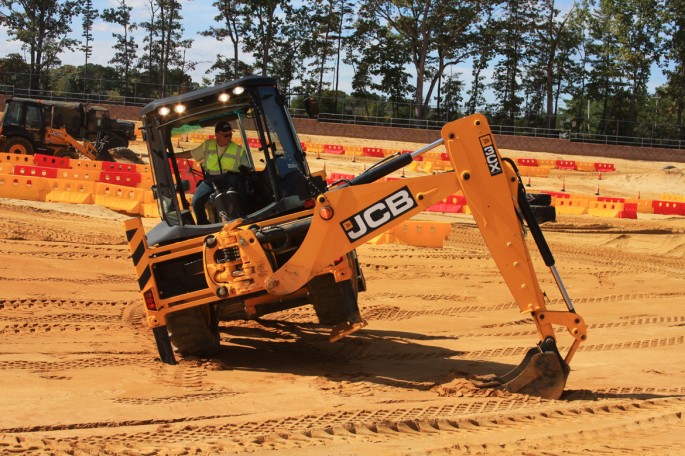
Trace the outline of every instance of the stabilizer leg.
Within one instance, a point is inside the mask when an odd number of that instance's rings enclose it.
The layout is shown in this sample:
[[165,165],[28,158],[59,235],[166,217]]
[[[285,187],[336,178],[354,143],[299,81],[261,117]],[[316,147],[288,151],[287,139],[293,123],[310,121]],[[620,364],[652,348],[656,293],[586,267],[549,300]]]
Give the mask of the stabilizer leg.
[[161,361],[167,364],[174,365],[176,364],[176,362],[173,350],[166,326],[161,326],[159,327],[152,328]]

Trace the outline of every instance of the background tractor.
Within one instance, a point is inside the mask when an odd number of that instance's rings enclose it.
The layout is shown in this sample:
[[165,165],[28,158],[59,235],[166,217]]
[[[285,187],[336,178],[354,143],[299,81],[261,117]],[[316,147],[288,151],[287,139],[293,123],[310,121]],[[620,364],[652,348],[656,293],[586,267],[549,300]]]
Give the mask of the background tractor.
[[135,123],[111,118],[108,109],[97,106],[88,107],[82,103],[74,103],[17,98],[11,98],[6,100],[0,135],[0,151],[13,153],[30,154],[38,153],[76,158],[83,155],[91,159],[114,161],[109,150],[128,147],[130,139],[135,139]]

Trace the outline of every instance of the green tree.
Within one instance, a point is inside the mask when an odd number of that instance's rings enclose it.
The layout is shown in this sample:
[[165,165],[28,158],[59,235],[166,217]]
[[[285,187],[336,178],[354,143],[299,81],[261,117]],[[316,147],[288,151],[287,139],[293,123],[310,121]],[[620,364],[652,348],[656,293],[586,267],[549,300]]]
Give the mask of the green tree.
[[239,58],[242,31],[242,22],[245,15],[245,9],[242,1],[238,0],[217,0],[212,4],[218,9],[218,15],[214,17],[215,23],[222,25],[211,26],[206,30],[199,32],[201,36],[214,37],[217,41],[222,42],[227,39],[230,41],[232,52],[232,60],[217,54],[217,60],[207,73],[218,70],[219,74],[215,78],[215,83],[219,83],[236,79],[241,75],[249,74],[249,65],[242,63]]
[[666,0],[664,14],[667,36],[671,39],[665,39],[665,60],[662,65],[666,67],[664,71],[668,81],[663,89],[663,94],[671,101],[673,108],[673,119],[680,129],[678,138],[685,139],[685,129],[683,125],[683,114],[685,110],[685,3],[679,0]]
[[537,26],[536,21],[539,16],[539,3],[533,0],[520,1],[516,0],[506,0],[503,4],[496,26],[499,30],[500,43],[498,47],[499,60],[495,65],[495,72],[491,86],[496,98],[499,102],[501,111],[495,118],[497,122],[508,125],[513,125],[524,101],[522,97],[521,86],[524,79],[524,71],[530,60],[532,48],[531,43],[533,33]]
[[481,2],[446,0],[365,0],[359,8],[366,10],[380,22],[391,28],[404,39],[408,46],[415,74],[416,81],[414,99],[416,117],[423,118],[426,107],[432,98],[432,94],[437,82],[447,67],[458,64],[471,55],[472,51],[474,26],[479,20]]
[[245,12],[243,22],[244,40],[245,48],[250,50],[255,60],[255,67],[261,75],[268,75],[271,63],[271,54],[278,48],[284,19],[291,11],[290,3],[285,0],[253,0],[245,3]]
[[98,10],[94,8],[92,0],[84,0],[81,8],[83,37],[84,41],[79,49],[83,52],[85,59],[83,76],[84,84],[84,91],[88,91],[87,87],[88,71],[88,59],[92,56],[93,26],[94,22],[99,16]]
[[0,0],[0,23],[7,28],[10,39],[22,42],[22,49],[28,53],[30,70],[30,90],[36,90],[47,87],[49,81],[42,77],[50,68],[57,66],[60,62],[57,55],[65,49],[73,50],[79,42],[67,36],[71,31],[71,20],[79,11],[79,2],[72,0],[57,1],[53,0]]
[[126,3],[126,0],[119,0],[118,8],[112,8],[104,9],[101,16],[103,20],[109,23],[116,24],[122,27],[122,33],[113,33],[112,35],[116,40],[114,47],[114,56],[110,59],[108,63],[114,64],[120,73],[123,73],[123,79],[125,83],[125,91],[126,95],[131,95],[130,85],[131,75],[135,60],[138,46],[133,38],[132,33],[138,26],[131,20],[131,12],[133,8]]

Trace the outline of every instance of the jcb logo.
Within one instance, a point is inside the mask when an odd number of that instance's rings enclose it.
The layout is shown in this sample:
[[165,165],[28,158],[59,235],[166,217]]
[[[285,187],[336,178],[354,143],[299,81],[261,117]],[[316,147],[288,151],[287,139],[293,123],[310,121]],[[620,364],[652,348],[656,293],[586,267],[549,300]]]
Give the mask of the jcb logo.
[[341,222],[341,225],[351,243],[352,242],[376,230],[406,212],[417,206],[417,203],[406,186],[396,192],[375,203],[359,212],[351,217]]
[[491,176],[493,176],[503,173],[502,167],[491,139],[488,135],[485,137],[481,138],[481,143],[487,164],[488,164]]

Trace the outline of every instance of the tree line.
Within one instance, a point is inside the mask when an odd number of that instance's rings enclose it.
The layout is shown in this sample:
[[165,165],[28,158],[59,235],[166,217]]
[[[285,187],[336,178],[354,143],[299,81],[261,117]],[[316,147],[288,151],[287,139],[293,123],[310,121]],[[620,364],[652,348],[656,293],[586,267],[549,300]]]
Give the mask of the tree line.
[[[92,90],[95,79],[118,82],[107,90],[123,95],[154,98],[255,74],[274,76],[286,92],[322,95],[337,98],[353,97],[367,101],[354,109],[371,111],[374,104],[389,103],[394,111],[410,105],[413,117],[425,120],[437,115],[449,119],[479,111],[501,125],[529,124],[540,127],[569,129],[581,132],[630,136],[665,136],[685,139],[682,123],[685,106],[685,2],[678,0],[577,0],[562,11],[553,0],[304,0],[295,4],[287,0],[218,0],[213,3],[215,17],[201,35],[215,38],[220,50],[202,81],[195,81],[187,74],[199,64],[190,52],[194,39],[185,33],[183,12],[195,6],[188,0],[145,0],[146,17],[132,16],[133,7],[124,0],[118,0],[116,7],[97,10],[91,0],[0,0],[0,23],[7,28],[10,39],[20,41],[24,55],[12,54],[0,59],[0,75],[30,74],[29,86],[35,90]],[[93,48],[93,27],[100,21],[116,25],[114,50],[108,66],[89,64]],[[350,95],[339,90],[340,64],[349,65],[353,71]],[[66,50],[83,53],[82,66],[62,65],[58,55]],[[651,92],[648,87],[655,66],[666,82]],[[466,65],[472,69],[468,83],[453,68]],[[390,112],[388,116],[401,116],[409,113]],[[74,30],[81,32],[80,39],[73,38]]]

